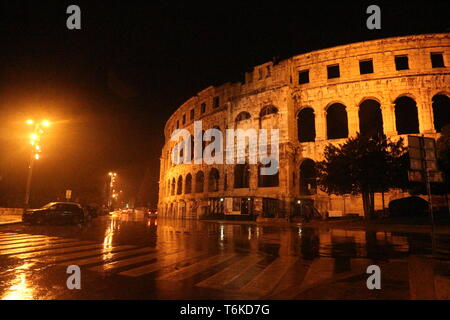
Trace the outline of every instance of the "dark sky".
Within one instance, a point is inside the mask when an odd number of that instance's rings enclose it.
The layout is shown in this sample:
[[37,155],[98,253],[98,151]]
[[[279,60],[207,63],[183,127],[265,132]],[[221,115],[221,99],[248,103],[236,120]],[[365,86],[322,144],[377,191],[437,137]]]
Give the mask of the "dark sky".
[[[242,80],[245,71],[276,56],[282,58],[316,49],[358,41],[408,34],[449,31],[449,1],[361,1],[336,1],[332,3],[317,1],[226,2],[220,1],[199,2],[139,1],[2,1],[0,5],[1,44],[0,49],[0,177],[0,206],[22,201],[29,152],[24,121],[29,118],[48,118],[54,123],[44,136],[42,157],[36,168],[33,183],[33,204],[38,205],[62,195],[66,188],[74,189],[74,196],[86,201],[103,190],[109,170],[116,170],[127,198],[136,197],[156,204],[159,173],[159,158],[162,145],[164,123],[175,109],[186,100],[209,85]],[[71,4],[80,5],[82,13],[82,31],[69,31],[66,27],[66,7]],[[380,5],[382,13],[382,30],[366,30],[366,7],[374,3]]]

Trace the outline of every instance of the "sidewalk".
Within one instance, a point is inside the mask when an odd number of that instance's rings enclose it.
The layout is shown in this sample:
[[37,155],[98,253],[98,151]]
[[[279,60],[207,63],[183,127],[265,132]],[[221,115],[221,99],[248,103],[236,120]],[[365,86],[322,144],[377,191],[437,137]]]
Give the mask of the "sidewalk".
[[22,216],[20,215],[0,215],[0,226],[5,225],[21,223],[22,221]]
[[[201,220],[199,221],[208,222],[230,224],[243,224],[265,226],[292,227],[300,227],[298,226],[313,228],[338,229],[351,230],[379,231],[386,232],[397,232],[420,233],[431,233],[431,226],[427,223],[419,222],[421,223],[404,223],[406,222],[392,219],[366,221],[365,219],[356,219],[319,220],[314,220],[307,223],[301,222],[269,222],[243,221],[221,220]],[[437,225],[434,230],[436,234],[450,235],[450,224],[443,225]]]

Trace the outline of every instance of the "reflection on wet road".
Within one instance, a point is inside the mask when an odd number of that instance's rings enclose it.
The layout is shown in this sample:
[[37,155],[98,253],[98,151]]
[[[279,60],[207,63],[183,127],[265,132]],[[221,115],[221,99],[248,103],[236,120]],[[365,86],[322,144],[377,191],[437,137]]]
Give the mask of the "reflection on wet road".
[[[249,224],[228,224],[175,220],[150,220],[140,216],[123,214],[98,218],[84,226],[34,226],[18,225],[0,228],[0,298],[5,299],[262,299],[408,299],[417,295],[421,290],[411,277],[419,271],[420,257],[428,257],[431,252],[429,234],[402,234],[398,233],[293,227],[261,226]],[[82,290],[69,290],[66,286],[66,268],[70,265],[79,265],[82,271]],[[380,265],[382,272],[382,290],[368,290],[366,285],[368,265]],[[438,236],[439,263],[446,265],[446,259],[450,259],[450,236]]]

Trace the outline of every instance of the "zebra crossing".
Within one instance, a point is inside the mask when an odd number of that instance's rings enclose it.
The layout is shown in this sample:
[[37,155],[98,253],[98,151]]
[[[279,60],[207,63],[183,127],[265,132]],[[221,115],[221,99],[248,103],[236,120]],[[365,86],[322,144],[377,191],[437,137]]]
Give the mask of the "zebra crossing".
[[[154,280],[174,282],[187,281],[196,287],[224,291],[235,291],[256,298],[267,296],[272,293],[282,281],[284,276],[298,261],[298,257],[285,257],[269,256],[258,253],[226,252],[213,252],[189,250],[178,248],[167,249],[129,245],[113,245],[69,238],[40,235],[5,233],[0,233],[0,259],[5,258],[19,259],[28,262],[34,262],[40,265],[58,265],[63,266],[76,265],[81,266],[86,270],[105,275],[116,275],[127,277],[136,278],[152,274]],[[290,284],[301,283],[304,279],[300,276],[296,278],[290,277]]]

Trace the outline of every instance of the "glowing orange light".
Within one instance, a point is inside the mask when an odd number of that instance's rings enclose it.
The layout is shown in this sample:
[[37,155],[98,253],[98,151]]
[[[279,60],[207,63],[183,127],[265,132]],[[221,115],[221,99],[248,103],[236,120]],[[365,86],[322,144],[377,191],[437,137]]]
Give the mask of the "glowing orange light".
[[26,124],[30,125],[34,123],[34,121],[30,119],[26,121]]
[[35,154],[35,156],[34,156],[36,160],[39,160],[40,157],[39,154]]

